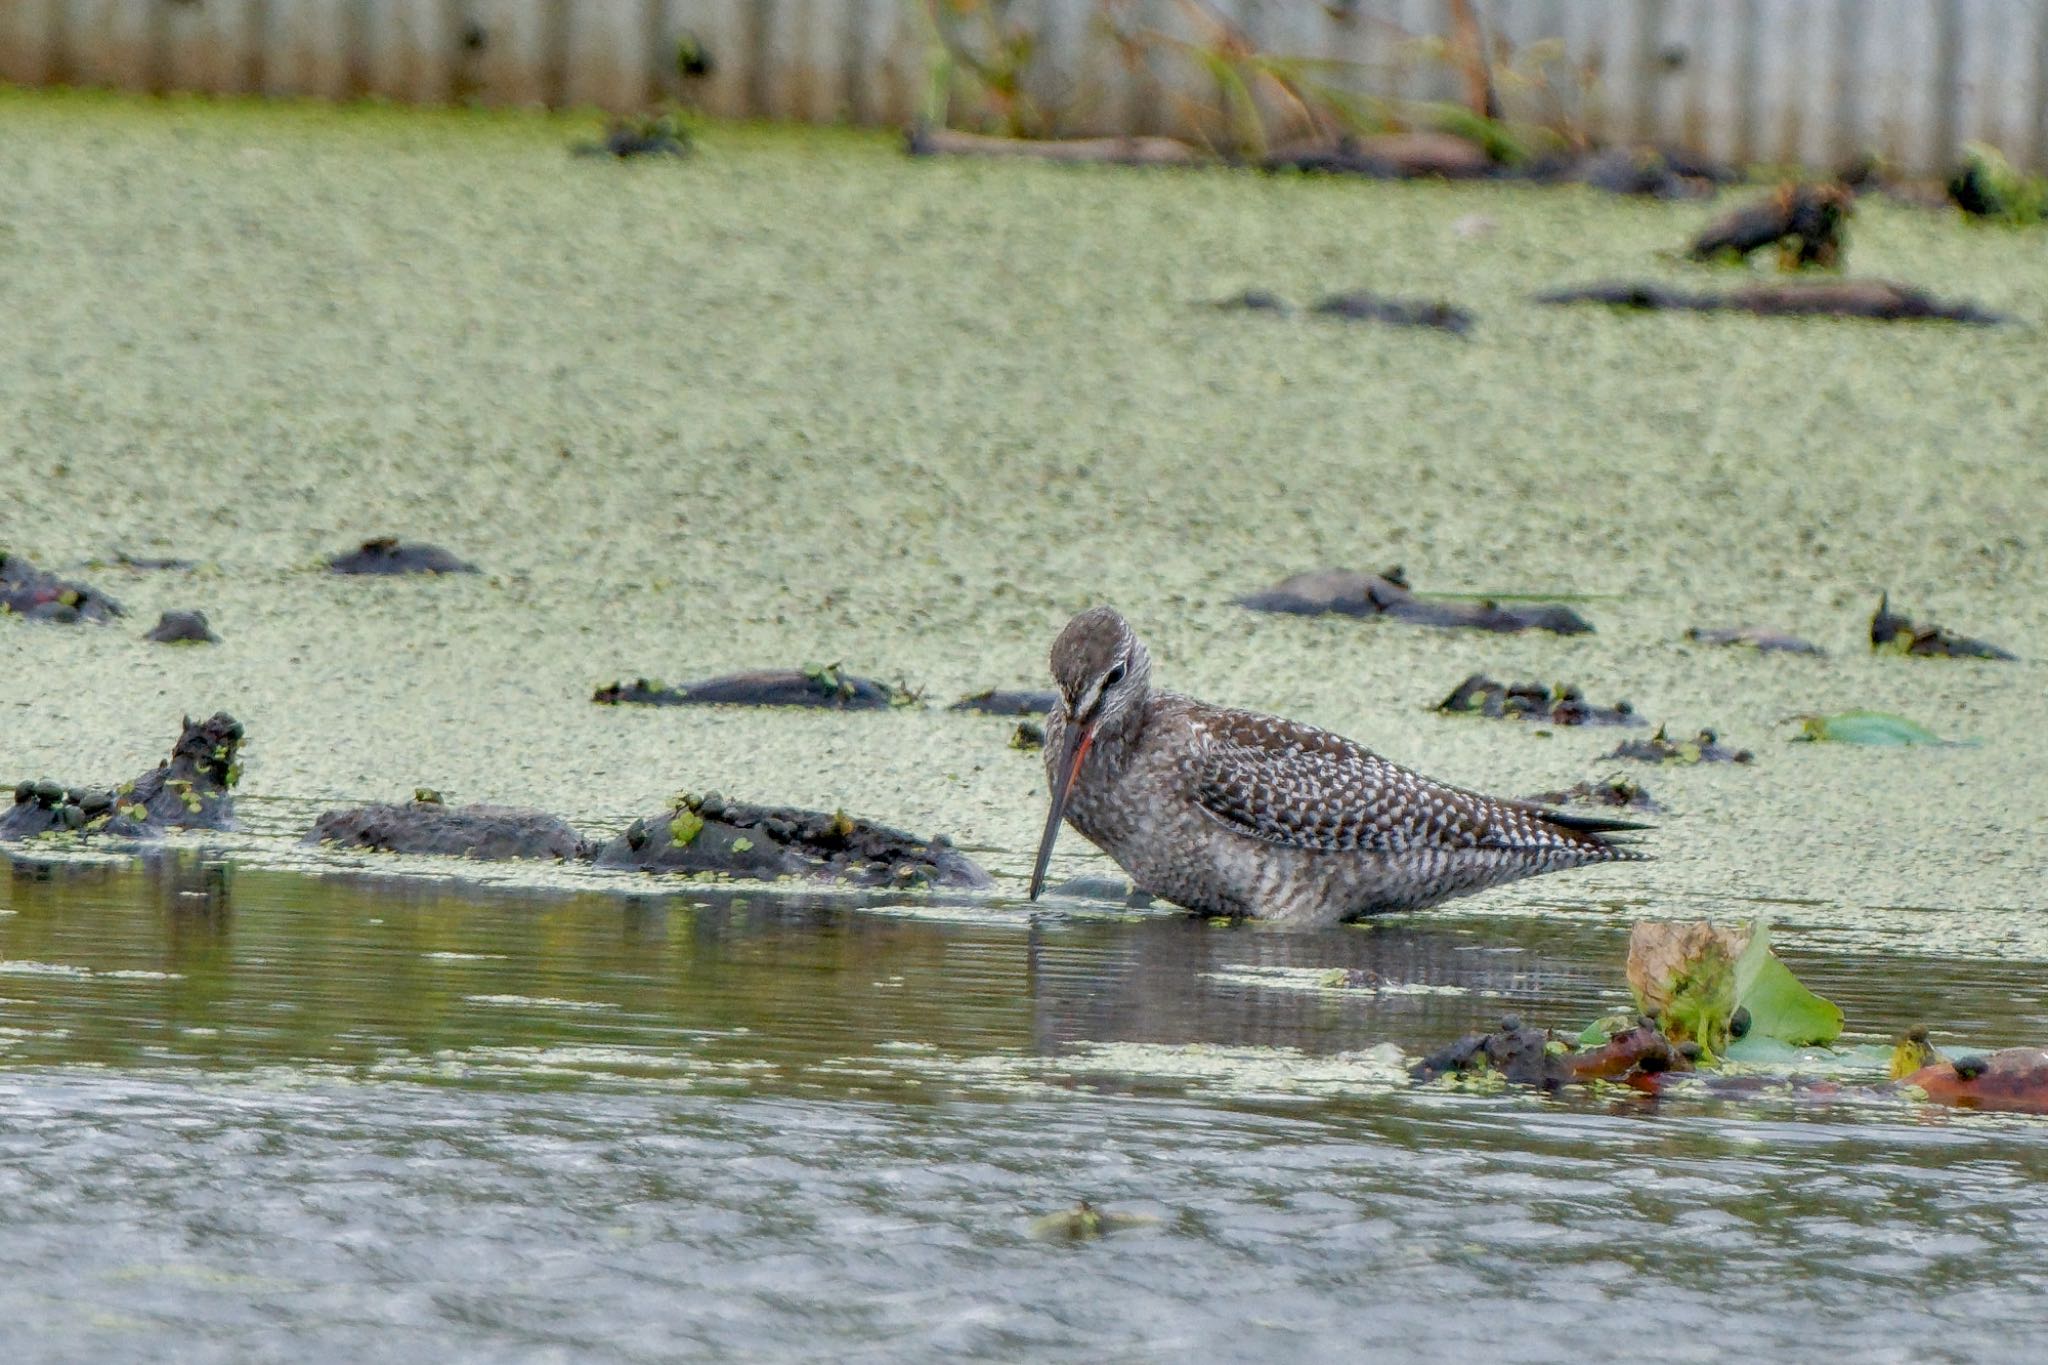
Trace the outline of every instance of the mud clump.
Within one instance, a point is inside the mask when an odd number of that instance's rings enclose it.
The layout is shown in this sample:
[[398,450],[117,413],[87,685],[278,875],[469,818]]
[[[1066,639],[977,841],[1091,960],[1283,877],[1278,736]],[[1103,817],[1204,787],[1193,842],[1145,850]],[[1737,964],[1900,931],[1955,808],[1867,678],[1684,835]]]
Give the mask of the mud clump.
[[1663,808],[1640,783],[1628,778],[1616,776],[1605,779],[1582,781],[1570,787],[1536,794],[1523,799],[1532,804],[1554,806],[1582,805],[1631,810],[1646,813],[1661,813]]
[[1471,137],[1445,130],[1418,130],[1362,137],[1345,135],[1278,150],[1262,162],[1264,169],[1391,180],[1517,180],[1550,185],[1581,184],[1610,193],[1675,200],[1708,197],[1720,186],[1742,179],[1731,167],[1677,147],[1634,146],[1541,157],[1512,165]]
[[1592,633],[1591,623],[1561,604],[1499,604],[1492,601],[1466,602],[1419,597],[1411,589],[1403,571],[1397,566],[1377,575],[1331,568],[1295,575],[1261,591],[1237,599],[1237,604],[1258,611],[1305,615],[1338,614],[1363,617],[1380,616],[1432,627],[1477,629],[1503,633],[1534,629],[1567,635]]
[[1796,283],[1762,283],[1739,287],[1725,293],[1695,293],[1646,282],[1610,282],[1558,290],[1536,296],[1538,302],[1555,305],[1593,303],[1647,311],[1740,312],[1761,316],[1841,317],[1893,321],[1933,320],[1992,326],[2004,321],[2002,316],[1969,303],[1946,304],[1915,288],[1882,281],[1820,281]]
[[406,543],[395,538],[385,537],[365,541],[356,550],[332,556],[326,563],[330,572],[346,575],[389,575],[478,573],[476,567],[438,546],[424,543]]
[[223,711],[201,722],[187,718],[169,760],[117,788],[69,788],[49,780],[21,783],[14,788],[12,808],[0,815],[0,841],[27,838],[55,831],[134,837],[153,836],[171,828],[227,829],[233,826],[232,790],[239,778],[238,749],[244,737],[243,727]]
[[1430,328],[1464,336],[1471,332],[1476,320],[1471,313],[1446,302],[1398,298],[1363,291],[1327,296],[1310,310],[1316,315],[1358,321],[1373,321],[1391,325]]
[[1212,301],[1209,306],[1219,310],[1265,312],[1288,315],[1294,310],[1287,301],[1271,291],[1253,288],[1245,290],[1235,295]]
[[1870,621],[1871,649],[1925,657],[1973,658],[2000,661],[2017,661],[2016,655],[1986,641],[1957,635],[1936,625],[1916,623],[1905,616],[1890,612],[1887,592]]
[[485,804],[449,806],[428,793],[408,803],[369,805],[323,812],[302,842],[309,844],[397,853],[454,856],[489,861],[524,859],[575,860],[589,855],[585,841],[561,818],[536,810]]
[[1732,749],[1721,744],[1715,730],[1703,729],[1692,740],[1672,741],[1663,726],[1648,740],[1625,741],[1603,757],[1603,761],[1622,759],[1662,764],[1671,763],[1686,765],[1725,762],[1748,764],[1754,760],[1753,751]]
[[1684,633],[1687,639],[1705,645],[1752,648],[1762,653],[1791,653],[1824,657],[1827,651],[1820,646],[1788,633],[1765,627],[1708,628],[1691,627]]
[[1582,1049],[1548,1031],[1525,1027],[1518,1018],[1506,1017],[1498,1030],[1466,1036],[1410,1067],[1410,1078],[1425,1083],[1451,1076],[1467,1082],[1497,1077],[1504,1082],[1553,1092],[1569,1085],[1603,1081],[1630,1082],[1693,1069],[1693,1052],[1660,1033],[1652,1020],[1644,1019],[1595,1048]]
[[0,614],[11,613],[35,620],[67,624],[81,622],[105,623],[126,613],[118,602],[90,586],[41,570],[21,556],[0,551]]
[[165,572],[188,571],[197,567],[197,561],[178,557],[160,556],[137,556],[122,550],[115,550],[112,562],[120,567],[140,571]]
[[1786,184],[1765,199],[1743,207],[1712,224],[1694,239],[1687,254],[1697,262],[1729,257],[1745,259],[1766,246],[1777,245],[1779,268],[1789,270],[1810,267],[1838,269],[1846,240],[1846,225],[1854,210],[1854,193],[1845,186]]
[[204,614],[196,611],[168,611],[161,614],[158,622],[143,636],[147,641],[166,644],[189,643],[220,643],[220,637],[212,631]]
[[1582,690],[1573,686],[1548,686],[1532,683],[1505,685],[1477,672],[1469,676],[1435,708],[1449,714],[1475,714],[1489,717],[1534,720],[1564,726],[1593,725],[1641,725],[1646,723],[1628,701],[1617,701],[1613,707],[1601,707],[1585,701]]
[[1262,165],[1269,171],[1288,171],[1393,180],[1422,179],[1464,180],[1489,178],[1502,174],[1502,166],[1478,144],[1457,134],[1427,130],[1359,137],[1347,135],[1279,150],[1268,156]]
[[671,113],[652,117],[611,120],[601,141],[574,144],[571,149],[572,155],[583,157],[607,156],[620,160],[643,157],[686,158],[693,154],[694,146],[690,133],[679,118]]
[[1495,1031],[1468,1035],[1428,1056],[1408,1069],[1412,1079],[1423,1083],[1449,1076],[1466,1077],[1497,1075],[1508,1082],[1548,1090],[1560,1089],[1574,1078],[1565,1054],[1565,1044],[1547,1031],[1527,1027],[1517,1018],[1507,1017]]
[[714,793],[699,797],[685,797],[659,815],[638,820],[595,852],[599,867],[637,867],[652,872],[691,874],[704,873],[766,880],[789,877],[829,880],[865,887],[923,887],[985,888],[993,884],[985,871],[957,851],[942,835],[926,841],[903,831],[854,819],[845,814],[727,802]]
[[1617,195],[1673,200],[1711,198],[1721,185],[1740,181],[1740,174],[1720,163],[1677,147],[1637,146],[1599,150],[1577,156],[1537,160],[1522,171],[1524,178],[1547,184],[1576,183]]
[[1192,146],[1171,138],[1154,136],[1048,139],[1011,138],[982,135],[919,123],[905,131],[904,152],[912,158],[961,157],[1021,159],[1064,163],[1133,166],[1192,166],[1209,159]]
[[1925,1028],[1914,1028],[1896,1042],[1890,1073],[1894,1080],[1921,1091],[1930,1101],[1959,1107],[1998,1112],[2048,1114],[2048,1047],[2018,1047],[1950,1059],[1931,1043]]
[[962,698],[949,706],[947,710],[1007,716],[1025,716],[1051,713],[1058,701],[1058,694],[1049,690],[1015,690],[989,689]]
[[879,710],[913,703],[917,697],[907,689],[846,673],[837,665],[796,670],[764,670],[726,675],[670,687],[643,677],[630,683],[614,682],[596,689],[592,701],[607,705],[630,704],[656,706],[735,705],[856,710]]
[[1012,734],[1007,747],[1021,752],[1034,753],[1043,751],[1046,741],[1045,730],[1039,725],[1028,719],[1019,722]]

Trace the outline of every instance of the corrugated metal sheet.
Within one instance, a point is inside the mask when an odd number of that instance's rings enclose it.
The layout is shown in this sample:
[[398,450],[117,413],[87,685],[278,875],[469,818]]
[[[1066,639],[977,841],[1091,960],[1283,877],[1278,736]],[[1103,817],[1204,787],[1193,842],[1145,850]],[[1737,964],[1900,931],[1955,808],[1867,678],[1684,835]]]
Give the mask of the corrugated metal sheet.
[[[372,93],[398,100],[591,105],[622,111],[686,93],[674,63],[678,40],[689,33],[713,59],[712,73],[689,83],[688,97],[715,114],[892,125],[908,121],[926,100],[929,65],[921,0],[0,0],[0,80],[336,97]],[[1501,52],[1562,45],[1551,102],[1604,138],[1682,142],[1733,160],[1835,165],[1867,150],[1909,171],[1940,171],[1968,139],[1993,143],[2019,165],[2048,166],[2048,0],[1470,0]],[[1425,49],[1449,30],[1452,0],[1011,0],[1009,15],[1035,32],[1036,54],[1025,88],[1058,131],[1190,133],[1214,118],[1215,84],[1181,44],[1213,44],[1221,20],[1268,52],[1331,62],[1320,77],[1353,93],[1405,100],[1455,98],[1457,73]],[[1261,107],[1270,118],[1286,112],[1269,91]]]

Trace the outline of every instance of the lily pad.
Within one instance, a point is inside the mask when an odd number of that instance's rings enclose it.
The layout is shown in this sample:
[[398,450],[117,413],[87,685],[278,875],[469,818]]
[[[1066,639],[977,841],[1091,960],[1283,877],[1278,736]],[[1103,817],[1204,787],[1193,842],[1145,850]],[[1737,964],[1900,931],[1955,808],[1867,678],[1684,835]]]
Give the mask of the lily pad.
[[1893,747],[1923,745],[1945,745],[1950,743],[1912,720],[1895,714],[1869,710],[1855,709],[1828,716],[1809,714],[1794,717],[1801,722],[1801,731],[1796,740]]
[[1627,968],[1629,983],[1639,1005],[1673,1041],[1694,1041],[1716,1058],[1724,1055],[1738,1037],[1754,1052],[1764,1047],[1751,1039],[1769,1039],[1795,1047],[1834,1042],[1844,1026],[1841,1009],[1807,989],[1770,951],[1767,925],[1760,919],[1745,932],[1704,923],[1640,922],[1631,930]]
[[1750,1025],[1747,1037],[1771,1038],[1795,1046],[1832,1043],[1841,1033],[1845,1019],[1840,1008],[1809,990],[1770,950],[1767,922],[1759,920],[1752,927],[1748,943],[1735,964],[1737,1006],[1749,1012]]

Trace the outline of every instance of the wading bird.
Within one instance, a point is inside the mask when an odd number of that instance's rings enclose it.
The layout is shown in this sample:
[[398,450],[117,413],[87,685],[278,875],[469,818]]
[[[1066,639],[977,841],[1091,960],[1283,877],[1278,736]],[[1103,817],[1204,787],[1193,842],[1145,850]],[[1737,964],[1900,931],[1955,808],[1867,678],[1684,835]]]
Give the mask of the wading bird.
[[1123,616],[1098,606],[1073,617],[1052,645],[1051,667],[1060,699],[1048,719],[1045,755],[1052,802],[1029,888],[1036,900],[1063,819],[1122,866],[1142,890],[1201,913],[1320,925],[1389,910],[1415,909],[1531,875],[1644,855],[1605,836],[1643,826],[1487,796],[1438,783],[1332,733],[1279,717],[1219,707],[1151,687],[1151,656]]

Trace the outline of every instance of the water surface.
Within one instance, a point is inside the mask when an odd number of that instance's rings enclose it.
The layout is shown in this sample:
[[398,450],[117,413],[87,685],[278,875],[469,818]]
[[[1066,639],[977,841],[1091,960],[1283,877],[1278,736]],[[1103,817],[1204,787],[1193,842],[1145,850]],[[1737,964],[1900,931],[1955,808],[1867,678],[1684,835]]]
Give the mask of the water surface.
[[[1125,1359],[1463,1355],[1516,1360],[1785,1357],[1839,1349],[1877,1360],[2020,1358],[2014,1328],[2048,1287],[2037,1250],[2048,1220],[2048,1132],[2037,1121],[1933,1111],[1877,1096],[1643,1100],[1458,1094],[1407,1087],[1398,1060],[1509,1012],[1566,1025],[1620,1004],[1620,930],[1609,924],[1449,914],[1318,934],[1232,930],[1172,917],[936,916],[785,895],[553,895],[247,870],[189,850],[124,867],[13,863],[0,918],[0,1104],[0,1323],[13,1358],[440,1355],[449,1359],[941,1358]],[[1984,1046],[2048,1036],[2048,1010],[2031,967],[1794,953],[1799,970],[1875,1029],[1940,1010],[1960,1042]],[[1034,1220],[1080,1199],[1158,1221],[1085,1244],[1034,1236]],[[1335,968],[1359,972],[1344,990],[1268,985]]]

